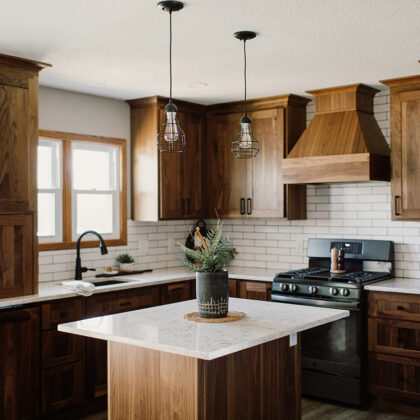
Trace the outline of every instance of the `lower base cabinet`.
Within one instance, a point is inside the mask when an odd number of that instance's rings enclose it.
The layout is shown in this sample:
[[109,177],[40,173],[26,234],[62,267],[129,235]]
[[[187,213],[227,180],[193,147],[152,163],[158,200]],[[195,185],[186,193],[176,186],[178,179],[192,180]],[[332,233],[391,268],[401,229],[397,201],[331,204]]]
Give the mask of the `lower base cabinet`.
[[252,281],[240,280],[238,286],[238,297],[240,298],[258,300],[269,301],[271,300],[272,282]]
[[39,308],[33,307],[24,309],[3,311],[0,312],[0,419],[21,420],[33,420],[38,418],[39,390]]
[[369,392],[372,396],[375,404],[380,408],[400,411],[420,417],[420,301],[419,296],[394,293],[376,292],[368,292],[368,337],[369,359]]

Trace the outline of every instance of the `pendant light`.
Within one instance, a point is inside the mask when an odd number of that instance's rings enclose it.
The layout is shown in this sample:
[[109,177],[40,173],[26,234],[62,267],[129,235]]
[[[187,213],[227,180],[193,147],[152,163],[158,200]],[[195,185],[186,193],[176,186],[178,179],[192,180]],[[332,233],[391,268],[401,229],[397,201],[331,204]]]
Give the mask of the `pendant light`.
[[180,128],[178,120],[178,111],[176,106],[172,101],[172,13],[181,10],[184,6],[183,2],[175,1],[160,1],[157,6],[164,11],[169,13],[169,27],[170,31],[169,56],[170,78],[170,91],[169,102],[165,108],[164,113],[164,121],[157,136],[157,141],[158,147],[161,152],[182,152],[185,146],[185,135],[182,129]]
[[247,100],[246,96],[247,92],[246,73],[246,41],[256,37],[256,33],[249,31],[242,31],[234,33],[234,37],[242,41],[244,46],[244,115],[240,121],[240,132],[233,142],[231,150],[234,158],[246,159],[253,158],[259,153],[259,143],[252,133],[251,125],[251,121],[247,114]]

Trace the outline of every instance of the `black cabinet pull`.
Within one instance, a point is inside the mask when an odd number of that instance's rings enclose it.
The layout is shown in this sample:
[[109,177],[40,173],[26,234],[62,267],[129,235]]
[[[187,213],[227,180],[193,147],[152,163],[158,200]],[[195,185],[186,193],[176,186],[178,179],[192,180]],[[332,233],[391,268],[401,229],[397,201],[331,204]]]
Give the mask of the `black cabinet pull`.
[[188,215],[190,215],[191,208],[190,203],[190,199],[188,198],[184,201],[186,201],[186,210],[185,214]]
[[250,215],[252,214],[252,200],[251,198],[247,198],[247,214]]
[[131,302],[129,301],[127,302],[122,302],[121,301],[120,306],[124,307],[122,306],[130,306],[131,304]]
[[399,305],[397,307],[398,312],[399,311],[403,311],[405,308],[403,306]]
[[183,197],[181,200],[181,209],[182,215],[185,215],[185,201]]
[[245,200],[244,198],[240,198],[240,214],[243,215],[245,214]]
[[394,198],[394,212],[395,216],[397,216],[401,214],[398,211],[398,203],[400,196],[396,195]]

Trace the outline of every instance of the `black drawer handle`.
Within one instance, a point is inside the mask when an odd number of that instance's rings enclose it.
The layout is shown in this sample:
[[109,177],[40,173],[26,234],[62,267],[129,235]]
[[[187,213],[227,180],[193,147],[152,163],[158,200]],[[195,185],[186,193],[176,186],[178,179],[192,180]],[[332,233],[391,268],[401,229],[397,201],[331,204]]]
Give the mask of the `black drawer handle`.
[[406,309],[403,307],[404,306],[398,305],[396,309],[399,311],[402,311]]
[[185,215],[185,200],[183,197],[181,200],[181,209],[182,215]]
[[191,211],[190,199],[188,198],[184,201],[186,201],[186,209],[185,213],[186,215],[190,215]]
[[176,292],[183,291],[184,288],[182,287],[178,287],[176,288],[170,289],[169,292]]
[[66,318],[67,316],[67,312],[65,311],[63,311],[59,313],[60,318]]
[[401,214],[398,211],[398,203],[400,196],[396,195],[394,198],[394,212],[395,216],[397,216]]
[[129,306],[133,303],[129,301],[127,302],[122,302],[121,301],[120,306]]

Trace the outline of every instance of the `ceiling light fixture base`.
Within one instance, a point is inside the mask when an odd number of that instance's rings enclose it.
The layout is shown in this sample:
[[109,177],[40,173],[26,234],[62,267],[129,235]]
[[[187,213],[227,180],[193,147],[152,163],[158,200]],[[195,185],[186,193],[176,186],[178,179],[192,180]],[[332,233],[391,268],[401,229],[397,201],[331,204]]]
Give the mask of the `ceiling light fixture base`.
[[257,33],[252,31],[239,31],[234,33],[234,37],[242,41],[246,41],[255,38],[257,35]]
[[168,0],[166,1],[161,1],[156,5],[164,11],[169,12],[175,12],[183,9],[184,5],[184,3],[177,1]]

